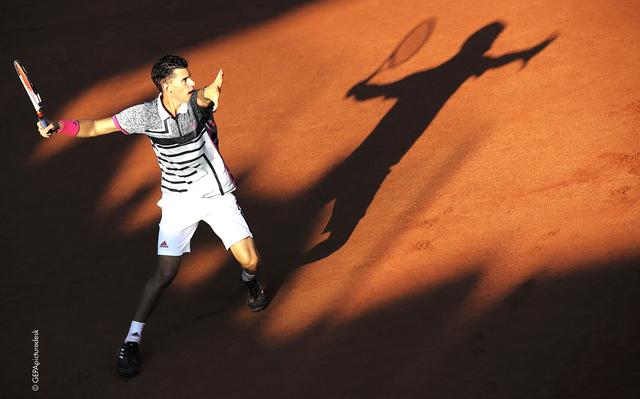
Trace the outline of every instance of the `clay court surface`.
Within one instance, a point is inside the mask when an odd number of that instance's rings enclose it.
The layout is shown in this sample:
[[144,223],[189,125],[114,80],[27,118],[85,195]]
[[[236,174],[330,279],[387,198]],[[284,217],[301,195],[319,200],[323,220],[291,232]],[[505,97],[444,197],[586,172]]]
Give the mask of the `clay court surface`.
[[[3,359],[0,397],[8,398],[639,398],[640,390],[640,5],[635,1],[413,1],[344,1],[200,2],[114,1],[97,6],[79,0],[50,3],[11,1],[2,4],[2,65],[0,101],[4,109],[1,291]],[[115,352],[124,337],[144,283],[155,267],[160,172],[147,138],[115,134],[95,139],[39,138],[32,109],[10,63],[22,59],[37,84],[51,118],[102,118],[157,95],[148,73],[153,62],[166,52],[186,56],[196,84],[204,86],[224,67],[225,83],[217,118],[222,154],[239,182],[238,197],[262,252],[264,277],[272,303],[266,311],[252,315],[243,303],[238,268],[208,227],[201,224],[179,274],[144,330],[142,374],[128,381],[115,374]],[[408,61],[368,78],[412,29],[430,18],[436,24],[432,35]],[[31,374],[34,330],[39,330],[40,392],[32,392]]]

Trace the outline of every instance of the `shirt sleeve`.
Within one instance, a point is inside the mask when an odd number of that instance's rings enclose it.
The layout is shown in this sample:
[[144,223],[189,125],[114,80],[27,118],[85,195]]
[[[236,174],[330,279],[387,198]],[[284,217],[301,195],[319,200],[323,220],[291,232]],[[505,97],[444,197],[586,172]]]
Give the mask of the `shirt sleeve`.
[[[200,107],[197,102],[198,91],[194,91],[191,96],[189,100],[189,104],[194,113],[198,121],[204,120],[208,120],[206,119],[212,118],[213,108],[213,102],[207,107]],[[203,90],[202,88],[198,90]]]
[[147,127],[146,118],[145,119],[146,113],[145,104],[138,104],[122,111],[113,116],[112,119],[117,127],[126,135],[137,133],[144,133]]

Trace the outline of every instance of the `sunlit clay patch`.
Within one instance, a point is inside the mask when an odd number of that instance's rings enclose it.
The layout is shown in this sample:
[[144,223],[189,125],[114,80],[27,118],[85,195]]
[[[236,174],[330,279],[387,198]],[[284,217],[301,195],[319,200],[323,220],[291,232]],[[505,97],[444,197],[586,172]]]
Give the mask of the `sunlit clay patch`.
[[[96,212],[103,215],[108,213],[125,205],[142,188],[151,185],[157,186],[159,179],[159,173],[155,158],[147,140],[135,140],[135,142],[127,143],[122,143],[125,147],[126,155],[121,163],[113,173],[111,181],[105,188],[103,195],[96,208]],[[159,190],[155,189],[152,193],[156,202],[159,197]]]
[[204,248],[197,248],[187,257],[185,257],[179,273],[172,284],[180,289],[186,289],[204,282],[219,273],[229,256],[222,245],[220,245],[213,236],[211,245]]
[[66,137],[57,137],[55,134],[45,141],[40,142],[30,156],[27,163],[31,166],[34,166],[48,160],[57,154],[61,153],[75,145],[75,141],[78,138]]

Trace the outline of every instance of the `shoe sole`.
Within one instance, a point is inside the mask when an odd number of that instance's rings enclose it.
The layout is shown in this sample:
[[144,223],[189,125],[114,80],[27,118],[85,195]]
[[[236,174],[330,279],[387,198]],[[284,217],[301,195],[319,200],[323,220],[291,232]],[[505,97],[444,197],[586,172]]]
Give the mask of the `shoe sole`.
[[258,308],[250,308],[250,311],[256,313],[263,311],[265,308],[266,310],[266,306]]
[[136,376],[139,372],[139,370],[137,369],[123,369],[119,367],[116,367],[116,368],[118,372],[122,377],[129,378]]

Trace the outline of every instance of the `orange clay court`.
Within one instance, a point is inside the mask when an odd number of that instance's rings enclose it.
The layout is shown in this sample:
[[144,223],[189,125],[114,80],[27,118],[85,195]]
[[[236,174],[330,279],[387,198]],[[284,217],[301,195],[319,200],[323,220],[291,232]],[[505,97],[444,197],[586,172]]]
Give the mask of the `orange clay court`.
[[[2,398],[602,398],[639,398],[640,390],[640,5],[635,1],[418,1],[414,0],[198,2],[114,1],[102,4],[67,0],[59,2],[10,2],[2,5],[2,26],[3,188],[1,295],[3,356]],[[45,141],[37,134],[33,109],[10,65],[13,59],[22,59],[39,89],[50,119],[102,118],[158,95],[148,73],[153,62],[166,52],[184,55],[198,87],[208,84],[222,66],[226,74],[217,118],[222,154],[239,183],[238,196],[263,256],[262,270],[271,305],[263,313],[251,314],[242,301],[237,266],[207,225],[200,225],[179,273],[145,330],[142,374],[125,380],[114,371],[115,355],[145,279],[154,271],[160,191],[158,166],[147,138],[116,134],[89,140],[59,136]],[[434,30],[407,60],[373,74],[413,29],[429,20]],[[33,329],[39,332],[39,392],[32,392]]]

